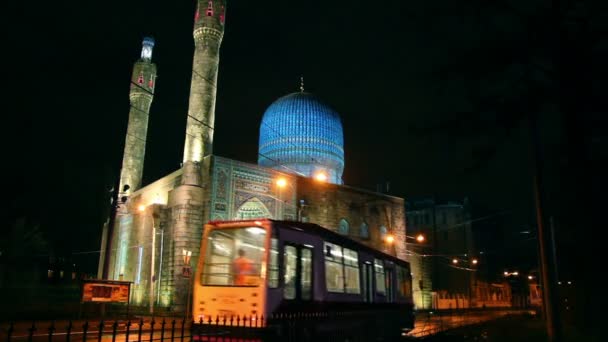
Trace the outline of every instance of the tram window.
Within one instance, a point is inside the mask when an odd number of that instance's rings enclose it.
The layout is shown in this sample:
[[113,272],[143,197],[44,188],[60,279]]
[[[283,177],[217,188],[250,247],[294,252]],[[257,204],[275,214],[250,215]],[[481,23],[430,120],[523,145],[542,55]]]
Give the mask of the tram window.
[[206,242],[206,251],[201,279],[203,285],[242,286],[257,286],[260,281],[261,264],[265,250],[264,248],[266,236],[266,231],[258,227],[247,227],[245,228],[223,229],[217,229],[210,232]]
[[360,288],[359,279],[360,281],[359,270],[358,255],[356,251],[351,250],[344,248],[343,250],[344,256],[345,278],[345,289],[346,293],[360,294]]
[[406,268],[401,266],[397,266],[397,275],[398,287],[397,289],[400,295],[404,297],[408,297],[411,296],[411,279],[409,275],[409,270]]
[[343,260],[342,247],[331,243],[325,242],[325,264],[326,282],[327,292],[344,292],[344,273]]
[[376,293],[384,295],[386,295],[386,290],[385,275],[384,266],[382,260],[376,259],[374,259],[375,278],[376,282]]
[[279,276],[278,253],[278,240],[275,238],[271,238],[271,248],[269,258],[269,264],[268,287],[270,288],[274,288],[278,287]]
[[312,296],[312,250],[304,247],[301,251],[301,296],[303,300],[310,300]]
[[297,252],[295,247],[287,245],[284,251],[284,265],[285,269],[284,276],[284,280],[285,284],[284,289],[284,299],[296,299],[296,279],[297,257]]

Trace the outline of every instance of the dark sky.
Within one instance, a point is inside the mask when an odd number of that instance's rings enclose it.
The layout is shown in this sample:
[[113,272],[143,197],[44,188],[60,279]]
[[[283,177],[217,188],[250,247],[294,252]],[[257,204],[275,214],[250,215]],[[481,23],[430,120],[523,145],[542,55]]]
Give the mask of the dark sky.
[[[221,52],[216,117],[214,154],[255,163],[260,120],[266,108],[277,98],[298,89],[300,75],[304,75],[306,90],[319,96],[340,112],[345,132],[345,184],[373,189],[376,183],[390,181],[390,193],[405,198],[425,196],[461,199],[467,195],[481,214],[506,212],[493,228],[510,230],[496,239],[533,227],[531,152],[526,123],[519,113],[508,114],[499,106],[480,109],[480,99],[496,99],[513,92],[512,84],[531,57],[542,59],[548,55],[542,43],[526,51],[521,44],[530,43],[530,20],[543,11],[544,1],[512,1],[514,9],[494,4],[438,0],[412,1],[306,1],[261,1],[231,0],[228,5],[226,30]],[[193,49],[192,28],[195,1],[69,1],[30,3],[8,11],[12,18],[2,24],[5,33],[2,52],[9,91],[3,102],[5,164],[9,221],[20,213],[38,220],[57,246],[64,251],[93,251],[98,249],[104,189],[118,174],[129,108],[128,92],[132,65],[139,56],[142,37],[149,35],[156,39],[153,60],[158,66],[157,88],[150,116],[144,184],[178,169],[182,158]],[[550,144],[559,144],[559,120],[543,120],[543,138]],[[501,245],[485,232],[491,246]]]

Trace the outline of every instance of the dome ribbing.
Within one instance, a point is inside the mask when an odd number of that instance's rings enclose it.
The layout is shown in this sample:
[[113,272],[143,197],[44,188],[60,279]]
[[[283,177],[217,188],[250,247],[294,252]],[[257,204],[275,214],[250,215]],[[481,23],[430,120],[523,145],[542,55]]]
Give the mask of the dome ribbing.
[[313,176],[319,172],[324,172],[327,176],[329,182],[340,184],[344,166],[343,131],[339,115],[327,105],[310,93],[300,92],[290,94],[280,98],[270,105],[263,117],[260,129],[258,164],[264,166],[309,177]]

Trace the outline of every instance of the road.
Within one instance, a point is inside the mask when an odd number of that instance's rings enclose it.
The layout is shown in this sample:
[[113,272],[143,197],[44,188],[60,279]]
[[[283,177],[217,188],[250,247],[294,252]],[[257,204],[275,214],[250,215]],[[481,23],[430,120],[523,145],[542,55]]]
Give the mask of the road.
[[435,334],[444,331],[464,326],[483,323],[484,322],[515,314],[535,314],[535,311],[525,310],[493,310],[491,311],[476,311],[449,313],[445,312],[419,312],[416,316],[415,328],[407,335],[414,337],[423,337]]

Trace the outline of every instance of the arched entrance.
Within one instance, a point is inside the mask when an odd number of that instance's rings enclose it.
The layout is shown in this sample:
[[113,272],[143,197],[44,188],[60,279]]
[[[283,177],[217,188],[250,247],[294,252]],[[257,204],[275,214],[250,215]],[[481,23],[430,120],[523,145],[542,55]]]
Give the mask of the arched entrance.
[[242,204],[236,212],[235,219],[246,219],[267,218],[271,218],[272,216],[270,212],[266,206],[257,198],[253,197]]

